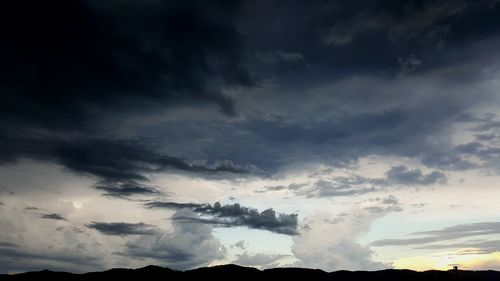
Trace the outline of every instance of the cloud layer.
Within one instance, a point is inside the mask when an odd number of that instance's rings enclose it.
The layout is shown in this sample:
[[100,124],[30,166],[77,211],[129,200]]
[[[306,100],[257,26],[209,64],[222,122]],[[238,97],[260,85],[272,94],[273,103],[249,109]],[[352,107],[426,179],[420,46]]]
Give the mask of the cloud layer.
[[227,227],[244,226],[250,228],[267,230],[272,232],[289,235],[294,235],[298,234],[298,214],[293,214],[277,213],[271,208],[265,210],[260,212],[256,209],[243,206],[237,203],[233,204],[223,205],[217,202],[213,205],[207,204],[184,203],[166,202],[149,202],[144,205],[149,208],[189,209],[202,216],[200,217],[191,217],[193,216],[184,217],[179,215],[171,218],[182,222],[207,224],[216,226]]

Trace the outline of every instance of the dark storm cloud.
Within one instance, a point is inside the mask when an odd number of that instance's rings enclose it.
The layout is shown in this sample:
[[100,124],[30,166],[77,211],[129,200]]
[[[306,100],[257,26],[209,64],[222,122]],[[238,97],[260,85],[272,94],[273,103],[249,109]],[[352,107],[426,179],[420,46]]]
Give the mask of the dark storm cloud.
[[189,163],[185,160],[178,157],[171,156],[156,152],[154,147],[138,140],[129,140],[94,138],[79,135],[59,138],[46,138],[42,136],[38,138],[20,138],[0,139],[0,155],[2,160],[8,163],[17,159],[30,158],[57,163],[69,170],[81,174],[94,176],[102,181],[95,186],[109,195],[116,196],[128,196],[134,194],[153,194],[156,190],[136,181],[147,181],[146,173],[164,172],[170,170],[208,175],[219,173],[247,174],[251,172],[254,167],[246,165],[237,165],[230,161],[198,162]]
[[79,1],[68,2],[60,0],[44,2],[29,0],[0,3],[0,19],[2,43],[0,47],[0,91],[2,95],[0,105],[0,163],[8,164],[21,159],[31,159],[55,162],[74,172],[92,175],[121,188],[104,190],[110,195],[140,193],[154,190],[146,188],[132,190],[133,181],[147,180],[144,173],[173,169],[197,173],[213,172],[246,173],[249,168],[226,160],[215,159],[211,162],[189,163],[178,157],[157,153],[156,149],[135,139],[112,136],[97,127],[110,125],[104,117],[109,112],[128,112],[132,115],[162,110],[177,105],[197,106],[207,104],[216,104],[225,115],[234,115],[235,111],[232,100],[221,92],[224,88],[235,86],[249,86],[253,84],[245,65],[244,45],[235,24],[240,6],[239,1],[216,1],[209,3],[199,3],[192,1],[129,1],[125,2]]
[[[402,40],[420,40],[424,44],[432,44],[441,48],[455,20],[465,13],[473,9],[488,8],[488,1],[441,0],[436,1],[421,1],[417,2],[403,1],[376,1],[367,5],[361,5],[360,1],[355,1],[349,4],[347,9],[349,14],[333,24],[323,39],[325,44],[333,46],[339,46],[354,43],[358,36],[362,36],[367,33],[377,33],[393,41]],[[351,10],[355,7],[362,7],[361,9]]]
[[377,246],[398,246],[426,244],[436,242],[441,242],[470,237],[486,235],[491,235],[500,234],[500,222],[482,222],[478,223],[462,224],[436,230],[419,232],[412,233],[412,235],[421,236],[416,238],[398,239],[384,239],[375,241],[370,245]]
[[256,209],[246,207],[236,203],[232,204],[222,205],[217,201],[214,205],[208,204],[182,203],[168,202],[149,202],[144,205],[149,208],[189,209],[202,216],[200,217],[191,217],[178,216],[171,218],[174,220],[195,223],[211,224],[216,226],[229,227],[243,226],[255,229],[260,229],[282,234],[293,235],[298,235],[298,214],[287,214],[281,213],[277,214],[272,208],[267,209],[261,212]]
[[245,20],[242,25],[249,38],[249,45],[258,50],[257,55],[279,49],[299,53],[306,59],[300,68],[278,65],[269,70],[269,74],[288,79],[294,88],[308,83],[298,78],[306,76],[315,80],[330,79],[334,76],[348,76],[354,74],[381,74],[400,75],[402,70],[408,74],[412,68],[400,68],[400,61],[417,61],[406,59],[413,56],[422,62],[416,72],[423,72],[454,62],[442,55],[448,52],[448,47],[456,48],[473,43],[477,40],[493,37],[499,34],[498,28],[500,9],[497,4],[487,0],[481,1],[470,0],[408,1],[380,0],[367,2],[358,0],[348,2],[342,1],[269,1],[261,0],[244,2]]
[[[423,163],[437,169],[467,169],[475,166],[453,151],[448,151],[444,136],[455,117],[485,97],[462,92],[463,76],[474,83],[484,78],[479,70],[494,60],[496,41],[499,5],[490,5],[483,1],[450,0],[413,2],[397,1],[350,2],[320,1],[221,1],[200,4],[190,1],[129,1],[125,3],[94,1],[58,1],[45,2],[25,0],[0,4],[3,43],[0,47],[0,89],[2,93],[0,131],[0,162],[7,164],[26,158],[58,163],[72,171],[92,175],[115,186],[145,181],[148,173],[172,169],[197,173],[227,172],[241,174],[259,169],[272,173],[293,162],[324,162],[334,165],[347,165],[366,155],[390,155],[421,158]],[[121,113],[126,121],[139,113],[150,117],[160,109],[169,109],[178,104],[195,105],[214,104],[229,116],[239,109],[241,119],[202,119],[195,113],[145,129],[152,145],[141,139],[143,131],[125,137],[105,131],[115,125],[103,116],[115,112]],[[247,93],[232,95],[234,102],[221,92],[233,86],[252,85],[250,71],[263,78],[270,78],[279,86],[265,101],[278,101],[262,110],[277,119],[254,118],[237,103],[247,98]],[[328,83],[342,83],[344,78],[373,76],[381,81],[356,80],[356,86],[336,86],[313,99],[303,98]],[[422,83],[404,79],[431,75],[423,78],[430,88],[419,88]],[[249,98],[250,105],[260,109],[262,100]],[[439,143],[432,144],[428,136],[436,134]],[[382,74],[397,72],[401,80]],[[298,104],[311,112],[295,112]],[[246,53],[256,54],[257,59],[247,60]],[[146,194],[151,189],[147,187],[134,193]],[[398,84],[392,91],[387,85]],[[316,104],[305,106],[311,100]],[[194,162],[187,159],[208,161]]]
[[[411,157],[436,170],[454,170],[475,168],[473,163],[453,150],[450,135],[454,133],[452,125],[461,122],[461,115],[476,105],[484,102],[494,91],[475,91],[475,84],[466,87],[444,83],[438,78],[430,77],[421,77],[396,82],[369,78],[355,78],[351,81],[334,82],[313,88],[310,93],[315,99],[305,99],[297,93],[288,93],[285,88],[278,87],[265,94],[272,101],[261,103],[259,94],[254,101],[259,111],[264,106],[262,115],[254,111],[249,112],[245,120],[227,123],[201,120],[174,122],[166,122],[153,129],[159,132],[156,136],[173,140],[182,151],[193,151],[193,155],[202,155],[209,158],[219,155],[226,155],[237,163],[252,163],[262,170],[271,173],[278,171],[283,167],[303,163],[322,163],[338,166],[346,166],[354,163],[360,158],[372,155],[403,157]],[[210,142],[199,142],[192,136],[206,136],[210,136]],[[273,110],[278,111],[273,119],[270,115]],[[164,130],[160,128],[174,128],[174,130]],[[223,142],[224,146],[212,145]],[[441,178],[440,174],[435,174],[436,178]],[[290,96],[283,98],[284,93]],[[267,109],[271,113],[266,115]]]
[[109,223],[105,222],[97,222],[93,221],[93,222],[85,225],[88,228],[94,229],[105,235],[114,235],[118,236],[131,235],[152,235],[158,233],[158,229],[155,225],[146,224],[141,222],[137,223],[113,222]]
[[40,214],[40,217],[44,219],[56,220],[60,220],[67,221],[65,220],[67,219],[62,216],[58,214],[54,213],[47,213],[43,214]]
[[251,85],[251,80],[244,66],[241,36],[235,26],[239,5],[238,1],[216,1],[209,3],[200,3],[193,1],[129,1],[125,2],[113,1],[104,3],[100,1],[44,1],[24,0],[2,3],[0,7],[0,24],[2,28],[0,83],[3,94],[1,110],[3,118],[25,121],[35,126],[45,127],[73,127],[83,125],[93,116],[93,109],[113,109],[122,108],[133,109],[138,105],[156,102],[163,107],[184,102],[217,104],[225,114],[235,114],[231,100],[220,92],[224,85]]

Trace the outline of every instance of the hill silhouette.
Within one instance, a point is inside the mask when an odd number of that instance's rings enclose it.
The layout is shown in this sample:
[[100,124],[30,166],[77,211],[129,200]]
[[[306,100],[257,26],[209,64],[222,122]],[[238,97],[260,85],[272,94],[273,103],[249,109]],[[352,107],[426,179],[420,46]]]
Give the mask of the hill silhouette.
[[198,280],[284,280],[330,280],[334,281],[353,280],[380,280],[389,281],[403,280],[407,281],[428,280],[456,280],[493,281],[500,280],[500,272],[494,271],[473,271],[455,270],[442,271],[432,270],[420,272],[409,270],[403,270],[389,269],[377,271],[343,271],[327,272],[318,269],[298,268],[277,268],[262,270],[230,264],[211,267],[206,267],[184,271],[179,271],[157,266],[148,266],[136,269],[128,269],[118,268],[100,272],[93,272],[78,274],[46,270],[34,272],[29,272],[9,275],[9,274],[0,275],[0,280],[79,280],[83,281],[88,280]]

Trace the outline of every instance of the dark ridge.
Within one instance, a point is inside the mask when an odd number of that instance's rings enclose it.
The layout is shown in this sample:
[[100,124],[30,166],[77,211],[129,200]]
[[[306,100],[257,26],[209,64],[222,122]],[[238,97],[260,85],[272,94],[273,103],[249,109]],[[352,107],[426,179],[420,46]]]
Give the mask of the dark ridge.
[[424,280],[437,281],[445,280],[482,281],[500,281],[500,272],[490,270],[486,271],[474,271],[454,270],[442,271],[432,270],[420,272],[409,270],[401,270],[389,269],[377,271],[344,271],[326,272],[320,269],[298,268],[276,268],[263,270],[231,264],[181,271],[174,270],[157,266],[148,266],[136,269],[130,269],[118,268],[100,272],[92,272],[81,274],[77,274],[47,270],[8,275],[10,274],[0,275],[0,280],[75,280],[79,281],[102,280],[138,280],[143,281],[160,280],[164,281],[177,280],[259,280],[305,280],[309,281],[318,280],[345,281],[357,280],[410,281]]

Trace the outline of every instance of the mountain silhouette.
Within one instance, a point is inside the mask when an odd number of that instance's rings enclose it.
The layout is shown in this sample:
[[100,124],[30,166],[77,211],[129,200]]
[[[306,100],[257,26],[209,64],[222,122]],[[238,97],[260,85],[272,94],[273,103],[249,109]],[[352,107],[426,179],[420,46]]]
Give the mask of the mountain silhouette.
[[157,280],[268,280],[330,280],[334,281],[355,280],[413,281],[422,280],[456,280],[495,281],[500,280],[500,272],[494,271],[475,271],[453,270],[444,271],[432,270],[420,272],[409,270],[403,270],[389,269],[377,271],[344,271],[327,272],[318,269],[298,268],[276,268],[261,270],[254,268],[230,264],[221,266],[206,267],[184,271],[179,271],[152,265],[136,269],[128,269],[118,268],[100,272],[92,272],[81,274],[43,270],[42,271],[0,275],[0,280],[76,280],[80,281],[93,280],[142,280],[146,281]]

